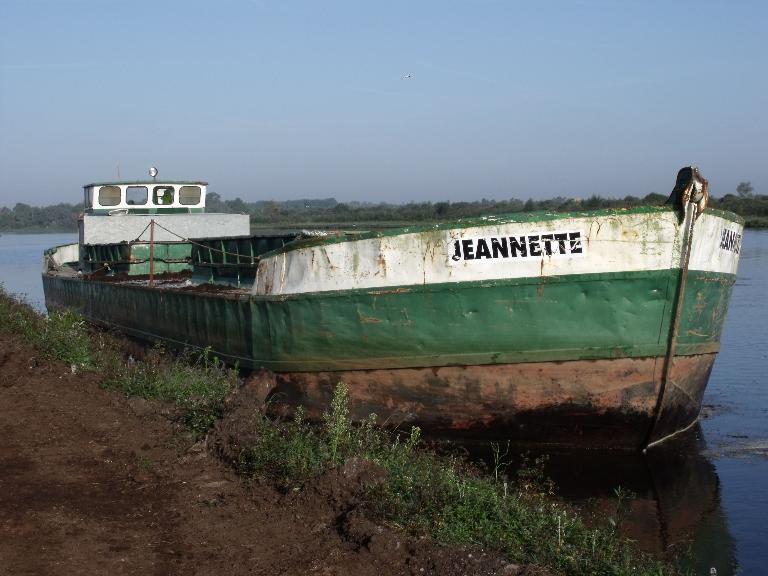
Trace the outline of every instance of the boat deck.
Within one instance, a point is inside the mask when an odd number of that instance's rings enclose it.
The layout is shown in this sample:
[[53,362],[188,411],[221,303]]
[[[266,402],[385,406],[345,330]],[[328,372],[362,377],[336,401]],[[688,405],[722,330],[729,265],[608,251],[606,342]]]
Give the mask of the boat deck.
[[129,275],[125,273],[117,273],[111,274],[105,271],[101,271],[87,275],[82,275],[69,266],[64,266],[57,270],[46,272],[50,275],[69,278],[79,278],[85,281],[92,281],[161,290],[178,291],[211,294],[248,295],[251,287],[238,287],[224,284],[194,283],[192,279],[192,273],[188,271],[162,274],[154,277],[152,285],[150,285],[150,279],[148,275]]

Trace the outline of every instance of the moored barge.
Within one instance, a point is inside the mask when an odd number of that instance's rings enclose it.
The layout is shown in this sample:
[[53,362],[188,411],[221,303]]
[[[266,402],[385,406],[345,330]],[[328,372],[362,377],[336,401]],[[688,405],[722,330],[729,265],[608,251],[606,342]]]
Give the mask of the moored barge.
[[373,412],[390,425],[418,425],[432,433],[494,436],[527,443],[644,449],[694,424],[715,358],[737,268],[743,221],[733,214],[707,208],[707,183],[694,168],[683,168],[668,206],[562,213],[529,213],[468,219],[434,225],[365,232],[303,231],[250,235],[247,216],[205,213],[205,183],[154,182],[88,184],[78,244],[47,250],[43,282],[48,309],[73,308],[91,321],[141,338],[211,350],[228,361],[253,371],[266,399],[304,406],[315,417],[326,408],[336,383],[343,380],[349,388],[351,416],[361,420]]

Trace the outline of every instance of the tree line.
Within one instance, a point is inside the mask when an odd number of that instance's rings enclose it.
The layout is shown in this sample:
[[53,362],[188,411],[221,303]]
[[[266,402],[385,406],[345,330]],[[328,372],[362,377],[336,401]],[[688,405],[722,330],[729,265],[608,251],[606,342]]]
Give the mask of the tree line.
[[[356,224],[378,226],[433,222],[488,215],[537,211],[554,211],[563,212],[615,208],[626,208],[643,205],[662,205],[668,196],[654,193],[642,197],[628,196],[618,199],[594,195],[585,199],[557,197],[545,200],[487,200],[448,202],[414,202],[402,204],[362,202],[337,202],[334,198],[279,201],[264,201],[248,202],[238,198],[228,201],[213,191],[207,195],[207,212],[248,213],[254,227],[286,227],[327,226]],[[18,202],[13,208],[0,207],[0,232],[68,232],[77,230],[77,219],[82,211],[82,204],[59,204],[41,207],[35,207]],[[735,212],[745,218],[747,227],[768,227],[768,195],[756,194],[750,182],[742,182],[737,186],[736,193],[709,199],[711,207]]]

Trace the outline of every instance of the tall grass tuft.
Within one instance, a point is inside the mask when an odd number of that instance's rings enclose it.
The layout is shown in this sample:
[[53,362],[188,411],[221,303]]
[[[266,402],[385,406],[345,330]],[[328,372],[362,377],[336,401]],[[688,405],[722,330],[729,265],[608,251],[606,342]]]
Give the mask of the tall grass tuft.
[[348,403],[348,390],[345,383],[341,382],[337,385],[332,399],[330,412],[325,413],[323,418],[329,453],[329,459],[331,463],[340,463],[343,455],[347,452],[351,440],[352,428],[349,416]]

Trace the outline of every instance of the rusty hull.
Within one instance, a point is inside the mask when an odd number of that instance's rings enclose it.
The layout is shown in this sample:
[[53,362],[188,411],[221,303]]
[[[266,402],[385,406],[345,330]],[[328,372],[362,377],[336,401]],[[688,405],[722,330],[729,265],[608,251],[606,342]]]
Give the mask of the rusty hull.
[[318,418],[329,405],[336,384],[342,380],[349,388],[350,412],[353,419],[360,421],[375,413],[380,421],[391,427],[408,428],[414,424],[435,435],[497,438],[527,444],[588,448],[642,449],[647,445],[657,410],[659,418],[650,441],[656,441],[690,427],[697,420],[703,394],[716,354],[675,357],[664,399],[659,400],[664,357],[631,358],[409,369],[287,373],[258,373],[259,384],[273,409],[284,412],[301,404],[310,418]]

